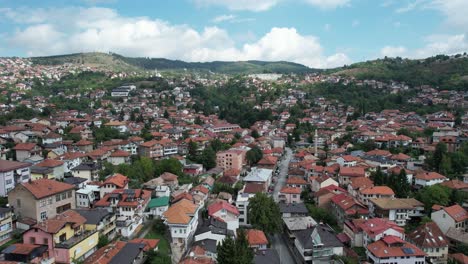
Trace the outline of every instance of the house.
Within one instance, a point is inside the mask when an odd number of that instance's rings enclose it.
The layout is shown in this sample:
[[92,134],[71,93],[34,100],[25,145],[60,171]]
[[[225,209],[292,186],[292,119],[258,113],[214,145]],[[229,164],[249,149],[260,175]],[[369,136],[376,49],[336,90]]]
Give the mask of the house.
[[42,151],[40,147],[34,143],[19,143],[12,149],[15,150],[16,156],[16,160],[20,162],[21,162],[31,157],[36,155],[41,156]]
[[392,221],[396,222],[400,226],[405,226],[407,221],[412,218],[418,218],[424,216],[424,204],[417,200],[413,198],[373,198],[369,200],[369,206],[370,216],[374,217],[387,218]]
[[323,208],[329,208],[331,200],[334,196],[338,194],[347,193],[347,191],[337,185],[330,185],[322,188],[318,191],[313,194],[315,203],[318,207]]
[[104,208],[111,212],[115,213],[117,217],[116,226],[117,224],[117,233],[125,237],[131,237],[134,233],[143,222],[145,212],[151,196],[151,192],[146,190],[138,189],[117,189],[112,192],[106,194],[99,200],[94,203],[94,208]]
[[245,232],[246,237],[249,244],[249,247],[255,250],[262,250],[267,249],[269,242],[264,232],[260,230],[254,229],[247,229]]
[[429,263],[440,264],[447,263],[448,255],[448,249],[449,241],[442,232],[435,222],[430,222],[421,225],[413,231],[407,235],[407,241],[415,245],[426,253],[426,261]]
[[310,189],[309,184],[304,178],[292,176],[291,176],[287,178],[286,182],[286,186],[291,187],[298,187],[302,190]]
[[20,162],[5,160],[0,160],[0,196],[6,197],[9,192],[18,184],[24,182],[28,182],[31,178],[30,171],[31,164],[29,163]]
[[207,257],[213,260],[216,260],[217,256],[217,241],[213,239],[203,239],[205,240],[201,240],[194,242],[192,247],[190,250],[188,256],[193,255],[198,259],[205,257]]
[[363,167],[340,167],[340,170],[338,176],[338,181],[340,185],[345,186],[347,185],[351,182],[351,178],[361,177],[365,177],[366,175]]
[[93,208],[91,209],[75,209],[76,212],[86,219],[85,226],[85,230],[97,230],[100,236],[104,236],[111,240],[117,235],[116,228],[116,215],[103,208]]
[[60,180],[64,178],[64,162],[59,160],[47,159],[45,159],[45,160],[35,165],[37,167],[48,169],[52,170],[52,175],[54,179]]
[[260,168],[268,169],[273,170],[275,170],[277,165],[278,157],[272,156],[266,156],[262,158],[262,159],[258,161],[257,166]]
[[366,205],[368,205],[368,203],[369,199],[376,198],[394,198],[395,194],[393,190],[387,186],[372,186],[370,187],[369,187],[358,190],[358,194],[357,197],[360,202]]
[[104,125],[104,126],[109,127],[115,129],[120,133],[123,134],[128,132],[129,130],[127,126],[126,122],[120,121],[111,121],[105,124]]
[[8,201],[10,205],[14,207],[15,215],[21,218],[27,217],[39,221],[52,218],[65,211],[75,208],[75,186],[65,183],[47,179],[41,179],[33,181],[19,184],[8,194]]
[[93,151],[93,142],[91,141],[85,140],[83,139],[75,143],[75,147],[76,147],[78,151],[86,153]]
[[96,185],[90,185],[92,184],[88,185],[84,185],[83,187],[76,190],[76,206],[80,208],[88,208],[92,207],[93,203],[101,197],[100,195],[96,195],[100,193],[100,187]]
[[223,222],[227,224],[227,229],[231,230],[235,233],[239,226],[239,217],[240,213],[236,207],[223,200],[221,200],[212,204],[207,208],[209,217],[215,218],[219,221]]
[[397,237],[389,235],[391,236],[386,236],[375,242],[368,245],[366,249],[366,254],[368,259],[374,263],[384,263],[419,264],[425,264],[425,253],[420,249],[416,246]]
[[111,193],[116,190],[119,189],[128,189],[129,180],[128,177],[118,173],[116,173],[112,175],[107,177],[102,183],[100,187],[100,197],[104,197],[106,194]]
[[321,189],[328,186],[332,185],[337,186],[339,185],[337,181],[326,175],[321,175],[323,176],[313,177],[310,181],[312,192],[317,192]]
[[279,202],[289,204],[301,203],[301,195],[302,189],[299,187],[291,187],[285,186],[279,191],[278,198]]
[[197,228],[194,234],[194,241],[198,241],[202,240],[211,239],[216,240],[218,244],[222,243],[227,236],[231,237],[235,237],[235,232],[227,228],[227,223],[219,221],[215,218],[210,218],[202,222]]
[[295,238],[295,232],[308,229],[312,227],[317,225],[317,223],[312,217],[308,216],[292,216],[290,217],[283,217],[284,226],[291,241],[294,242]]
[[361,161],[362,160],[358,157],[357,157],[350,155],[346,155],[337,158],[336,161],[340,166],[341,167],[352,167],[356,166],[359,161]]
[[450,180],[449,179],[442,175],[436,172],[421,172],[416,174],[414,178],[415,180],[415,185],[423,187],[430,186],[441,183],[445,181]]
[[130,163],[130,155],[132,155],[128,152],[123,150],[116,150],[111,153],[111,154],[107,159],[107,161],[113,165],[128,164]]
[[294,233],[296,238],[294,244],[297,250],[305,263],[330,263],[334,255],[343,256],[343,244],[339,241],[334,232],[328,225],[319,224],[315,226],[304,230],[298,231]]
[[283,218],[293,217],[306,216],[310,213],[304,203],[293,203],[289,204],[285,203],[280,203],[279,206],[280,210],[280,214],[281,212]]
[[188,245],[188,242],[193,236],[195,232],[198,225],[198,215],[199,207],[192,202],[186,199],[182,199],[176,203],[171,205],[167,211],[163,214],[163,218],[167,226],[168,225],[173,243],[185,249]]
[[13,208],[8,208],[0,207],[0,244],[2,244],[10,239],[12,236],[14,228],[13,223]]
[[331,208],[333,212],[336,217],[339,224],[343,224],[347,220],[355,216],[365,216],[369,214],[369,211],[367,207],[352,197],[347,194],[343,193],[344,194],[338,194],[331,198]]
[[48,247],[48,251],[49,257],[54,257],[56,263],[73,263],[84,259],[91,255],[96,249],[98,241],[98,233],[95,229],[94,231],[86,230],[85,225],[86,219],[76,212],[77,211],[69,210],[45,220],[35,225],[23,234],[23,240],[25,244],[40,245],[44,245]]
[[273,170],[254,167],[242,180],[246,183],[260,183],[264,186],[264,190],[267,191],[269,186],[270,186],[272,180],[272,176]]
[[4,262],[9,263],[52,263],[56,260],[52,257],[49,257],[47,252],[48,250],[47,246],[43,245],[22,244],[16,243],[5,248],[2,252],[4,255]]
[[145,254],[144,249],[147,244],[141,243],[137,243],[118,241],[107,245],[99,249],[87,258],[84,262],[84,264],[111,264],[122,263],[143,264],[145,260]]
[[87,179],[88,183],[90,181],[97,181],[99,177],[99,174],[98,174],[102,167],[99,163],[89,162],[84,162],[79,165],[71,169],[72,174],[74,177],[78,177]]
[[457,204],[447,207],[441,209],[432,213],[431,218],[438,226],[445,235],[450,228],[458,229],[464,232],[468,232],[468,212],[464,208]]
[[403,228],[399,226],[394,222],[387,219],[379,218],[373,218],[369,219],[352,219],[344,222],[343,232],[350,238],[350,242],[352,247],[365,247],[371,243],[379,240],[383,237],[388,235],[392,235],[400,238],[405,240],[405,232]]
[[256,193],[263,193],[265,192],[264,185],[261,183],[248,183],[246,184],[245,184],[242,190],[240,190],[237,196],[236,201],[236,206],[238,209],[240,214],[239,217],[239,224],[242,225],[248,225],[248,207],[250,198],[254,197]]
[[235,169],[241,171],[244,163],[246,152],[247,151],[242,150],[230,149],[232,150],[221,151],[216,154],[216,166],[219,167],[223,168],[225,170],[231,169]]
[[164,147],[156,140],[152,140],[143,143],[139,145],[138,152],[140,156],[148,157],[154,159],[162,157],[164,154]]
[[148,215],[154,218],[161,218],[166,211],[168,210],[169,206],[169,196],[163,196],[156,198],[152,198],[149,203],[147,209],[147,215]]

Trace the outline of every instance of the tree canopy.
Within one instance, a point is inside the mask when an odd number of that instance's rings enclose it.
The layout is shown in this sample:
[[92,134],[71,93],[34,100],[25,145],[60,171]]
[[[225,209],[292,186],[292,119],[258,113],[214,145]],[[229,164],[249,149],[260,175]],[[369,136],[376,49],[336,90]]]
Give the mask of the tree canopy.
[[248,221],[253,227],[261,230],[269,234],[279,233],[282,229],[282,219],[280,211],[279,206],[272,198],[263,193],[256,193],[254,197],[250,199],[248,209]]

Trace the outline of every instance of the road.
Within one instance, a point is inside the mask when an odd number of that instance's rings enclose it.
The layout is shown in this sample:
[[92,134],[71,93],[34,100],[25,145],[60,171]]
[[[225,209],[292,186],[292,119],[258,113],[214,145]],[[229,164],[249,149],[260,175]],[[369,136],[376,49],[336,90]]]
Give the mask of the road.
[[[289,163],[292,157],[292,152],[290,148],[285,148],[286,151],[278,166],[279,170],[279,174],[274,188],[273,195],[274,200],[278,203],[278,194],[281,189],[285,184],[287,179]],[[281,234],[277,234],[271,237],[271,244],[272,248],[276,249],[280,257],[280,263],[285,264],[292,264],[296,263],[286,243],[283,239]]]
[[273,193],[273,197],[276,202],[278,202],[278,194],[281,189],[285,184],[287,179],[289,163],[292,157],[292,152],[290,148],[286,148],[284,156],[282,158],[278,167],[279,169],[279,173],[275,187]]

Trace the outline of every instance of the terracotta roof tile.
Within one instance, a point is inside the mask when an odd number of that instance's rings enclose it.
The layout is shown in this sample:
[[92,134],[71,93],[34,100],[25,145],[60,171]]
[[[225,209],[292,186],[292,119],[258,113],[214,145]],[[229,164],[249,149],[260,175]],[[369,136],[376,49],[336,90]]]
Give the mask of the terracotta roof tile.
[[37,180],[25,183],[21,183],[22,187],[23,186],[34,195],[36,199],[39,199],[50,196],[69,190],[73,190],[76,186],[69,184],[53,180],[47,179],[39,179]]

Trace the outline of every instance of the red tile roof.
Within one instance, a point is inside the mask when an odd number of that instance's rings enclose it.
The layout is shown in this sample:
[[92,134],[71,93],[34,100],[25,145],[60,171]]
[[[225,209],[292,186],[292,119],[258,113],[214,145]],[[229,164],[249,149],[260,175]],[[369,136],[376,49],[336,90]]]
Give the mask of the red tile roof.
[[25,151],[30,151],[37,145],[34,143],[19,143],[12,149],[16,150]]
[[61,166],[65,163],[63,161],[50,159],[47,159],[37,164],[36,165],[36,166],[41,167],[54,168],[60,166]]
[[24,168],[31,167],[31,164],[29,163],[19,162],[15,161],[3,160],[0,159],[0,172],[6,172],[18,169]]
[[247,230],[246,231],[246,236],[250,246],[267,245],[268,243],[268,239],[267,239],[265,234],[263,231],[254,229],[249,229]]
[[361,177],[365,176],[365,173],[364,168],[360,167],[340,167],[340,172],[338,173],[342,176],[355,177]]
[[[404,241],[397,237],[389,235],[391,236],[386,236],[380,240],[375,242],[368,245],[367,248],[373,255],[379,258],[399,257],[416,256],[422,256],[420,257],[427,255],[423,251],[414,245],[410,243]],[[406,250],[406,248],[410,250]]]
[[223,209],[236,215],[239,215],[239,211],[238,211],[237,207],[234,206],[230,204],[227,201],[221,200],[213,204],[208,207],[208,215],[211,216],[220,210]]
[[22,187],[23,186],[34,195],[36,199],[41,199],[45,197],[51,196],[69,190],[73,190],[75,186],[70,184],[65,183],[53,180],[45,179],[39,179],[37,180],[25,183],[21,183]]
[[117,173],[113,175],[105,179],[106,180],[102,183],[105,184],[112,184],[118,187],[119,188],[123,188],[127,185],[129,181],[128,177],[118,173]]
[[449,207],[445,207],[443,210],[452,217],[455,221],[455,222],[459,222],[464,221],[468,219],[468,213],[464,208],[457,204],[454,205]]
[[280,193],[295,194],[301,194],[302,190],[300,187],[286,187],[288,186],[284,187],[280,190]]

